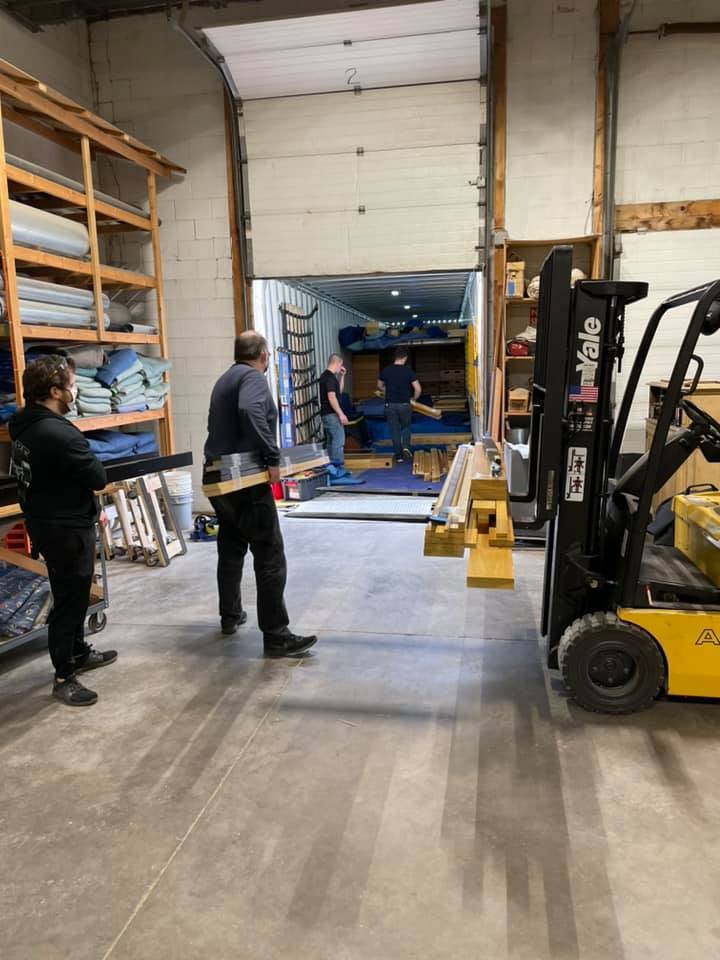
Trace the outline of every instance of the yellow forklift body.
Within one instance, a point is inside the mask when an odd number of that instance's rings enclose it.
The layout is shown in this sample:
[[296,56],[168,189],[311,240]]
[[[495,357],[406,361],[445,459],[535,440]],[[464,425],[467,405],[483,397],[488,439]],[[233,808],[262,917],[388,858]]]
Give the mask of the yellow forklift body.
[[623,608],[617,610],[617,615],[620,620],[637,625],[651,635],[661,647],[667,663],[667,691],[670,695],[720,698],[720,612],[707,612],[691,610],[670,610]]

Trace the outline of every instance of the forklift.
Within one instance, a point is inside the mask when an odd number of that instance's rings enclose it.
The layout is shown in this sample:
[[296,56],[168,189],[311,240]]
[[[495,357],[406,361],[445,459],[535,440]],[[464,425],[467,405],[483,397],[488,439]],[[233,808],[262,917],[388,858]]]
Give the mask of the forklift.
[[[649,707],[660,693],[693,697],[720,697],[720,576],[716,583],[676,546],[652,540],[652,499],[697,449],[711,463],[720,463],[720,424],[689,399],[701,379],[704,363],[695,351],[700,337],[714,335],[720,328],[720,280],[668,298],[655,310],[647,324],[615,419],[613,397],[614,374],[623,359],[625,308],[647,296],[647,283],[583,280],[571,287],[572,246],[558,246],[548,255],[541,272],[534,383],[532,387],[528,490],[510,497],[511,502],[535,503],[534,520],[515,528],[548,526],[541,628],[547,643],[547,666],[559,670],[569,695],[585,709],[610,714],[628,713]],[[694,304],[668,383],[649,450],[621,474],[619,467],[623,437],[647,356],[664,316],[672,309]],[[707,511],[714,512],[720,531],[720,497],[708,495]],[[673,427],[681,409],[690,423],[680,430]],[[711,549],[720,550],[720,539],[707,535]]]

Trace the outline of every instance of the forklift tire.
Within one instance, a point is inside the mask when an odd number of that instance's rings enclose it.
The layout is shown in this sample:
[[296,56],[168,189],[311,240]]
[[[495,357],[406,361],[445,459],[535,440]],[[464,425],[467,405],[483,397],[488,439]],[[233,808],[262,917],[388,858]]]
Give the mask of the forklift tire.
[[567,628],[561,638],[558,650],[559,666],[565,687],[577,703],[586,710],[609,714],[626,714],[646,709],[653,703],[665,682],[665,665],[660,649],[652,636],[633,624],[622,622],[612,613],[602,612],[587,615],[577,620]]

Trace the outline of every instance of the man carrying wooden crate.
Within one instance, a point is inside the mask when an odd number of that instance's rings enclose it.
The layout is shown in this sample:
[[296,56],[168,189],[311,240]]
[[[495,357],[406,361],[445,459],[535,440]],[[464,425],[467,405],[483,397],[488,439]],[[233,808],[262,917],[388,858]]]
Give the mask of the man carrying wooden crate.
[[410,353],[406,347],[400,346],[395,351],[393,364],[387,366],[382,370],[378,384],[379,391],[384,395],[386,419],[389,427],[394,450],[395,461],[401,464],[405,458],[412,459],[411,448],[411,429],[412,417],[411,400],[417,401],[421,394],[421,386],[414,371],[407,364]]
[[222,633],[231,636],[248,618],[242,607],[240,587],[245,556],[249,548],[253,555],[256,580],[258,625],[263,633],[265,655],[271,657],[298,656],[317,643],[317,636],[298,636],[289,631],[289,619],[284,600],[287,571],[283,540],[270,484],[280,480],[280,452],[276,441],[278,413],[265,377],[269,364],[269,349],[266,340],[255,331],[246,331],[236,339],[234,364],[217,381],[211,396],[205,457],[206,465],[233,454],[255,453],[266,468],[270,481],[209,498],[219,521],[217,575]]
[[69,706],[90,706],[98,700],[97,694],[80,683],[76,674],[110,664],[117,659],[116,651],[97,651],[84,640],[84,624],[91,595],[96,551],[95,525],[99,514],[96,492],[106,485],[105,468],[91,451],[85,436],[66,418],[75,397],[74,361],[58,356],[49,356],[30,362],[23,375],[23,389],[26,406],[10,419],[9,428],[12,444],[12,473],[18,484],[19,498],[34,551],[45,559],[53,598],[53,606],[48,619],[48,645],[55,672],[53,696]]

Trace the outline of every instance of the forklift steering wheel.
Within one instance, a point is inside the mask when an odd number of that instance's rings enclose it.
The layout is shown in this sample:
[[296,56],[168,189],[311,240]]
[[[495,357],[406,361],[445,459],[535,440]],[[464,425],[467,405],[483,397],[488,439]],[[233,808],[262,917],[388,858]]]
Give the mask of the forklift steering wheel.
[[714,442],[720,442],[720,423],[704,410],[703,410],[694,403],[685,398],[681,402],[681,406],[693,424],[704,430]]

